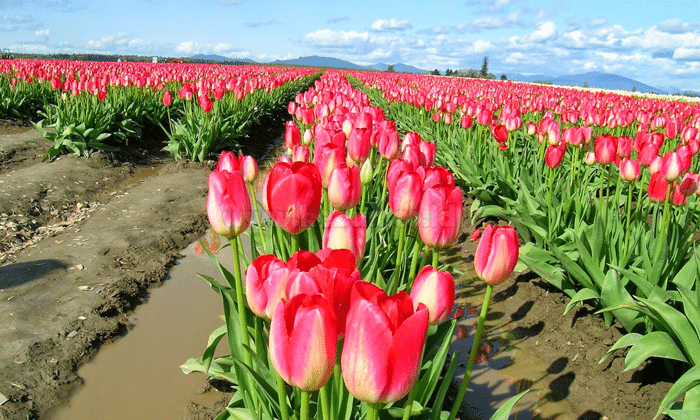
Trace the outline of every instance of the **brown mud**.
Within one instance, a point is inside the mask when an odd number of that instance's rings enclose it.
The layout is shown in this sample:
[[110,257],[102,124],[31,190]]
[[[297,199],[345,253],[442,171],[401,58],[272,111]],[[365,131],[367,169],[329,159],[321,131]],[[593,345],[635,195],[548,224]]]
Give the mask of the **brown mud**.
[[[148,298],[148,290],[162,283],[183,249],[203,234],[207,226],[205,212],[207,178],[214,164],[174,163],[155,148],[141,149],[124,156],[95,153],[88,159],[64,156],[49,164],[41,161],[49,145],[32,127],[5,123],[0,125],[0,343],[0,419],[45,419],[48,412],[67,403],[69,397],[83,383],[77,370],[96,355],[98,348],[130,331],[134,309]],[[515,408],[519,419],[651,419],[670,384],[663,374],[663,365],[647,364],[634,371],[622,373],[624,352],[599,365],[598,361],[622,334],[615,326],[608,329],[590,307],[582,306],[563,316],[567,298],[534,275],[524,272],[495,288],[485,344],[477,367],[504,372],[499,384],[473,380],[460,418],[488,418],[498,404],[517,391],[532,388],[531,397]],[[465,296],[482,294],[484,287],[469,272],[477,242],[469,241],[472,229],[465,206],[464,234],[446,259],[467,274],[460,276],[464,321],[475,322],[479,298]],[[215,383],[201,388],[206,401],[182,402],[186,419],[210,419],[224,408]],[[270,139],[252,140],[257,157],[269,151]],[[483,400],[492,401],[496,384],[509,392],[483,409]],[[156,388],[142,392],[164,392]]]

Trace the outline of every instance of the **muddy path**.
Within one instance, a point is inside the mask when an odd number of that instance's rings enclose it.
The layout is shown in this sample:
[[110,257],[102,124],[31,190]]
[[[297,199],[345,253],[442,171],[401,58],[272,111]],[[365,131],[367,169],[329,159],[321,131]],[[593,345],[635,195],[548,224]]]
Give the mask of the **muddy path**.
[[[50,410],[64,404],[82,382],[77,369],[91,359],[102,344],[120,337],[130,329],[129,314],[147,299],[149,289],[162,283],[183,249],[203,234],[207,227],[205,208],[208,175],[214,164],[174,163],[155,148],[147,148],[119,157],[97,153],[86,159],[65,156],[49,164],[40,161],[49,146],[33,128],[0,123],[0,343],[0,419],[43,419]],[[524,272],[496,288],[482,356],[460,418],[486,420],[499,404],[521,389],[533,389],[517,410],[519,419],[651,419],[670,384],[662,366],[647,363],[638,370],[622,373],[624,352],[599,365],[598,360],[621,335],[617,328],[607,328],[590,307],[580,307],[563,316],[566,297],[535,276]],[[484,286],[473,276],[472,264],[476,243],[468,240],[475,226],[470,225],[466,206],[461,238],[447,260],[465,273],[460,278],[461,320],[467,328],[466,341]],[[186,419],[213,418],[230,395],[224,393],[205,406],[198,402],[185,403]],[[260,158],[280,134],[273,128],[248,141],[251,153]],[[283,115],[270,127],[284,128]],[[480,374],[488,370],[502,373],[500,377]]]

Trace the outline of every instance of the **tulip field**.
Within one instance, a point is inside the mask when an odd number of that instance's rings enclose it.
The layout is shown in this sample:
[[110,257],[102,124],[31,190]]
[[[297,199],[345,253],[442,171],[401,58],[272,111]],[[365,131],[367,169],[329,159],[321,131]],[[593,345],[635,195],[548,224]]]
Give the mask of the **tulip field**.
[[[221,297],[224,325],[212,332],[201,357],[189,359],[181,367],[185,373],[198,372],[232,384],[236,392],[218,419],[456,419],[470,381],[494,290],[516,272],[531,271],[568,296],[565,312],[586,304],[610,327],[625,331],[600,362],[619,352],[626,352],[624,370],[635,369],[652,357],[667,360],[668,375],[675,381],[662,401],[654,401],[654,417],[700,418],[700,253],[697,249],[699,215],[700,165],[694,157],[700,148],[700,105],[681,101],[497,81],[389,73],[271,67],[4,60],[0,62],[0,118],[29,119],[52,145],[45,159],[51,161],[68,152],[87,157],[94,151],[115,152],[137,146],[146,135],[163,134],[163,148],[174,160],[217,161],[209,177],[206,211],[212,231],[228,239],[234,265],[226,268],[210,255],[222,278],[200,276]],[[486,289],[460,389],[452,389],[458,359],[448,351],[456,336],[455,269],[443,258],[462,234],[463,199],[468,198],[477,246],[472,267]],[[268,115],[285,108],[289,115],[279,157],[257,163],[237,141]],[[501,406],[491,419],[507,419],[526,389]],[[242,234],[250,238],[250,248],[243,250]]]

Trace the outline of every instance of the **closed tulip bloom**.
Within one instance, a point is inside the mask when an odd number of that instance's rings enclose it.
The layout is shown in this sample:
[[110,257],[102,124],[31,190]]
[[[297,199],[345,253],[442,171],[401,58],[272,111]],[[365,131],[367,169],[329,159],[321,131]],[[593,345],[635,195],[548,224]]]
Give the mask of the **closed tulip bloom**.
[[455,185],[453,174],[447,169],[441,166],[433,165],[420,167],[416,171],[420,176],[423,181],[423,191],[435,185],[441,184],[445,184],[453,186]]
[[658,155],[655,155],[652,159],[648,167],[651,174],[655,173],[660,172],[663,162],[663,157]]
[[464,114],[466,115],[462,115],[460,122],[460,125],[465,129],[469,129],[472,125],[472,117],[468,115]]
[[700,177],[695,173],[686,173],[683,179],[679,184],[679,188],[681,193],[686,196],[689,196],[693,194],[697,191],[699,184]]
[[492,225],[488,225],[484,230],[476,250],[474,261],[475,271],[480,278],[490,285],[496,285],[501,283],[507,279],[514,269],[517,263],[519,254],[519,242],[514,228],[510,226],[493,227]]
[[401,155],[401,159],[405,160],[409,162],[414,169],[425,164],[425,160],[422,156],[418,144],[410,144],[403,148]]
[[675,152],[671,151],[666,153],[663,158],[660,171],[663,175],[666,180],[672,182],[676,180],[679,176],[681,172],[682,168],[682,163],[679,155]]
[[301,144],[301,133],[299,127],[292,121],[287,121],[285,127],[285,133],[284,137],[285,145],[287,149],[294,149],[294,147]]
[[331,172],[328,183],[328,197],[331,204],[336,210],[346,210],[355,206],[360,202],[361,196],[361,188],[360,169],[356,166],[349,167],[344,163],[342,163]]
[[252,183],[256,181],[259,175],[259,169],[257,164],[255,160],[252,156],[247,155],[242,157],[240,161],[242,173],[243,173],[244,181],[248,183]]
[[433,165],[435,161],[436,147],[435,143],[424,141],[419,141],[418,145],[421,158],[420,161],[422,166]]
[[360,213],[351,219],[343,213],[338,211],[333,211],[329,215],[325,225],[323,240],[323,247],[331,249],[346,249],[352,252],[355,258],[358,264],[364,255],[366,243],[366,220],[364,214]]
[[613,162],[616,152],[616,148],[614,143],[611,138],[602,136],[598,136],[595,141],[594,149],[595,157],[597,162],[603,165],[607,165]]
[[491,112],[487,110],[482,110],[477,116],[477,123],[481,125],[490,125],[492,122],[492,114]]
[[627,182],[634,182],[639,178],[640,174],[640,169],[639,164],[635,161],[628,158],[624,158],[620,165],[620,177]]
[[504,125],[494,125],[496,126],[492,126],[492,133],[495,139],[498,143],[503,143],[507,141],[508,137],[508,131]]
[[308,145],[298,145],[293,148],[292,159],[293,162],[308,162],[310,155],[310,151]]
[[423,188],[423,183],[419,174],[410,170],[409,172],[401,172],[397,177],[393,186],[389,191],[389,206],[394,215],[401,220],[405,221],[409,220],[417,215],[420,205]]
[[358,163],[364,162],[369,156],[371,148],[370,141],[371,131],[365,129],[353,128],[347,140],[347,154],[349,158]]
[[535,135],[537,132],[537,125],[533,122],[528,122],[526,125],[526,132],[530,135]]
[[652,174],[648,187],[648,195],[651,201],[658,203],[662,203],[667,199],[668,195],[668,187],[669,183],[663,176],[660,172],[656,172]]
[[631,154],[633,140],[629,137],[621,136],[618,138],[617,149],[617,153],[616,151],[617,156],[621,158],[627,157]]
[[275,309],[279,300],[286,297],[285,292],[289,271],[285,262],[280,260],[275,255],[269,254],[257,257],[246,270],[246,299],[251,310],[257,315],[264,318],[271,319]]
[[239,158],[232,152],[225,151],[221,153],[221,154],[217,163],[216,171],[227,171],[232,172],[241,170],[241,166]]
[[460,188],[448,185],[443,184],[432,187],[424,191],[421,199],[418,216],[418,230],[422,241],[426,245],[432,248],[445,248],[454,244],[458,237],[461,225],[462,213],[462,192]]
[[545,154],[545,162],[549,167],[553,169],[559,166],[563,158],[565,151],[566,150],[558,145],[551,145],[546,148]]
[[410,295],[414,306],[414,310],[417,310],[420,304],[424,304],[428,308],[429,314],[429,325],[436,325],[441,323],[448,318],[452,311],[455,299],[455,285],[453,277],[449,272],[439,270],[429,265],[422,268],[416,277],[412,287]]
[[345,338],[341,358],[342,375],[347,389],[356,398],[371,404],[395,402],[404,397],[414,385],[418,377],[422,353],[428,326],[428,309],[422,305],[415,311],[410,297],[403,291],[388,297],[383,290],[372,284],[360,280],[353,286],[350,310],[347,317]]
[[229,238],[237,236],[246,230],[250,223],[252,217],[251,204],[241,171],[230,172],[226,171],[213,171],[209,177],[209,188],[207,200],[207,215],[213,230],[220,235]]
[[173,97],[171,92],[169,91],[165,91],[162,99],[164,106],[168,107],[172,105],[173,101]]
[[325,297],[317,294],[312,296],[302,294],[296,296],[288,301],[282,300],[278,303],[270,326],[269,351],[271,361],[275,369],[287,383],[304,391],[314,391],[319,389],[331,378],[335,365],[337,336],[335,315],[332,307]]
[[320,174],[313,164],[301,162],[295,162],[290,165],[283,162],[278,162],[272,167],[263,192],[265,196],[270,217],[286,231],[294,235],[299,234],[313,224],[319,214],[322,189]]
[[680,160],[681,166],[680,164],[681,173],[689,171],[692,163],[692,159],[693,155],[690,145],[680,145],[676,150]]
[[328,143],[314,152],[313,162],[316,166],[321,176],[322,184],[324,188],[327,188],[330,176],[333,170],[334,169],[346,161],[346,153],[344,148],[332,143]]
[[394,130],[385,130],[380,138],[379,145],[379,151],[382,157],[389,160],[393,159],[398,156],[399,143],[398,132]]
[[655,144],[651,143],[645,143],[641,148],[638,155],[638,161],[641,166],[650,166],[652,161],[658,154],[659,148]]

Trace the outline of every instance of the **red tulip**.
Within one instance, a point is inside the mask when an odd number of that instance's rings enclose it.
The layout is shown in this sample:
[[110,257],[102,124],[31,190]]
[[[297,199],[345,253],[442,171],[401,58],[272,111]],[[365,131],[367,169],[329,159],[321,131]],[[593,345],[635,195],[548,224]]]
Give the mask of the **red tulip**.
[[320,174],[313,164],[301,162],[295,162],[290,165],[284,162],[278,162],[272,167],[263,191],[270,216],[277,223],[286,231],[294,235],[298,234],[313,224],[319,214],[322,189]]
[[664,202],[668,196],[668,187],[669,183],[663,176],[660,172],[654,172],[651,177],[648,188],[648,194],[651,201],[658,203]]
[[241,171],[213,171],[209,177],[209,188],[207,202],[207,215],[213,230],[223,237],[230,238],[237,236],[246,230],[250,223],[252,216],[251,203]]
[[461,225],[462,213],[462,192],[460,188],[453,186],[443,184],[432,187],[424,191],[421,199],[418,216],[418,230],[423,243],[432,248],[445,248],[450,246],[455,243],[458,237]]
[[300,144],[293,148],[292,157],[293,162],[308,162],[310,155],[310,151],[307,145]]
[[449,272],[439,270],[429,265],[422,268],[416,277],[412,287],[410,295],[414,306],[414,310],[418,310],[419,305],[423,304],[428,308],[429,314],[429,325],[435,325],[439,324],[448,318],[452,311],[455,299],[455,285],[453,277]]
[[223,151],[220,156],[217,163],[216,171],[227,171],[232,172],[241,170],[241,166],[239,160],[233,152]]
[[369,156],[371,148],[370,141],[371,131],[365,129],[353,128],[347,140],[347,154],[349,158],[358,163],[364,162]]
[[516,232],[513,227],[509,226],[493,227],[490,223],[484,230],[476,251],[474,261],[475,271],[480,278],[490,285],[496,285],[501,283],[507,279],[513,271],[518,260],[519,252],[519,243]]
[[345,338],[341,358],[342,373],[347,390],[357,399],[370,403],[388,403],[397,401],[404,397],[414,385],[418,377],[422,353],[428,325],[428,309],[422,305],[415,311],[410,297],[404,292],[389,296],[375,285],[360,280],[353,286],[350,310],[347,317]]
[[696,192],[700,183],[700,177],[695,173],[686,173],[683,179],[679,184],[679,188],[681,193],[686,196],[690,196]]
[[419,141],[418,144],[419,152],[421,157],[420,162],[421,162],[421,166],[432,165],[434,164],[436,151],[436,144],[431,142],[423,141]]
[[379,143],[379,151],[382,157],[389,160],[393,159],[398,156],[398,150],[399,146],[398,133],[396,130],[384,130],[380,138]]
[[335,315],[332,307],[325,297],[317,294],[312,296],[302,294],[296,296],[288,301],[282,300],[278,302],[270,327],[269,349],[271,361],[275,369],[287,383],[304,391],[314,391],[319,389],[329,380],[333,373],[336,357],[336,346],[337,336]]
[[366,243],[366,222],[364,214],[359,213],[351,219],[343,213],[338,211],[333,211],[329,215],[325,225],[323,239],[323,248],[336,249],[346,249],[352,252],[355,258],[358,264],[364,255]]
[[287,121],[285,127],[285,134],[284,138],[285,142],[286,149],[294,149],[294,147],[301,144],[301,135],[299,127],[292,121]]
[[213,102],[208,96],[204,95],[199,95],[197,99],[200,106],[205,113],[208,113],[212,111],[213,107]]
[[289,270],[285,262],[280,260],[275,255],[269,254],[267,255],[262,255],[255,259],[246,270],[246,296],[249,308],[258,316],[271,319],[275,309],[279,300],[286,297],[285,291],[289,274]]
[[595,141],[594,149],[595,157],[597,162],[603,165],[607,165],[611,163],[615,157],[616,149],[615,145],[613,141],[610,137],[598,136]]
[[463,115],[461,118],[461,119],[460,123],[463,128],[466,129],[470,128],[472,124],[472,120],[471,116],[467,115]]
[[565,153],[565,149],[558,145],[551,145],[547,147],[545,154],[545,162],[549,167],[553,169],[559,166],[562,160]]
[[688,200],[688,196],[683,193],[680,188],[680,183],[676,183],[674,189],[674,194],[672,200],[672,204],[676,206],[684,206],[686,205]]
[[330,176],[333,170],[340,165],[345,163],[346,159],[345,148],[329,142],[329,143],[321,147],[314,152],[313,162],[316,166],[321,176],[322,184],[327,189]]
[[492,126],[492,133],[495,139],[498,143],[504,143],[507,141],[508,137],[508,132],[505,126],[503,125],[495,125],[497,126]]
[[360,169],[356,166],[349,167],[344,163],[342,163],[333,169],[329,178],[327,187],[328,193],[328,198],[332,206],[337,210],[346,210],[355,206],[360,202],[361,196],[361,188]]

